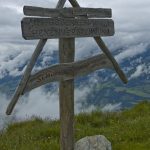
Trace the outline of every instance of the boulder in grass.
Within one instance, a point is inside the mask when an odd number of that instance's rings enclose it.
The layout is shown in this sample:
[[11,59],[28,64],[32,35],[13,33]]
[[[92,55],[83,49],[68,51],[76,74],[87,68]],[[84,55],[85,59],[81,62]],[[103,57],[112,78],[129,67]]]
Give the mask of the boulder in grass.
[[92,136],[86,137],[82,139],[81,139],[78,141],[77,142],[75,145],[75,150],[112,150],[110,141],[107,140],[105,136],[101,135],[95,135],[97,136]]

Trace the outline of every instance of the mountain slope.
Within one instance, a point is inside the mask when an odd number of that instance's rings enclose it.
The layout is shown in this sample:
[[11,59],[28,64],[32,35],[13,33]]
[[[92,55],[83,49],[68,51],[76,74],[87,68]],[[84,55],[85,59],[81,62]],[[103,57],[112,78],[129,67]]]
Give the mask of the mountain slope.
[[[78,78],[75,80],[75,84],[77,89],[81,89],[85,87],[89,88],[89,92],[87,94],[86,98],[83,98],[87,101],[85,101],[86,105],[97,105],[102,107],[106,104],[110,103],[112,104],[117,103],[121,103],[123,108],[129,107],[143,99],[150,99],[150,45],[148,45],[143,48],[144,50],[138,54],[132,56],[132,55],[128,56],[126,52],[130,51],[119,48],[121,49],[116,49],[113,53],[122,69],[123,69],[129,80],[128,84],[124,85],[118,77],[114,70],[99,70],[86,76]],[[8,99],[12,96],[21,78],[21,76],[12,76],[8,73],[7,75],[0,80],[0,92],[3,93],[7,93]],[[37,72],[37,71],[47,67],[52,64],[58,63],[58,51],[54,51],[49,54],[45,52],[43,52],[37,62],[33,72]],[[51,84],[48,85],[50,86],[46,86],[46,89],[50,89],[55,92],[55,87]],[[22,64],[22,69],[20,68],[18,69],[22,70],[26,64]],[[132,50],[131,48],[130,52],[130,54]],[[92,54],[90,55],[93,55],[93,51]],[[15,56],[14,58],[11,59],[15,59]]]
[[[131,109],[120,112],[111,113],[93,112],[88,114],[84,113],[78,115],[75,119],[75,137],[76,141],[82,138],[82,137],[101,134],[104,135],[111,141],[113,149],[118,150],[130,150],[134,149],[139,150],[147,150],[150,146],[150,130],[149,126],[150,122],[150,102],[142,102]],[[8,150],[27,150],[31,149],[48,150],[59,150],[59,121],[53,121],[43,120],[36,118],[34,120],[28,121],[13,124],[8,126],[8,128],[0,134],[0,148],[3,150],[7,149]]]

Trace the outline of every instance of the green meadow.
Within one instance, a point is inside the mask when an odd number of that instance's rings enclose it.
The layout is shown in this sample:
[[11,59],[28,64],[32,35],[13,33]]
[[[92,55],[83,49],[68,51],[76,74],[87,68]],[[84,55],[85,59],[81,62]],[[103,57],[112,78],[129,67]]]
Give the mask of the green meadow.
[[[113,150],[150,150],[150,103],[146,101],[139,104],[137,104],[133,109],[126,110],[119,112],[115,112],[103,113],[99,111],[88,113],[82,113],[76,116],[75,117],[75,139],[76,141],[86,136],[98,135],[100,134],[105,135],[107,139],[111,141]],[[56,121],[44,120],[38,118],[34,118],[33,120],[27,121],[12,124],[8,125],[6,130],[0,132],[0,150],[59,150],[59,142],[60,126],[59,121],[55,120]]]

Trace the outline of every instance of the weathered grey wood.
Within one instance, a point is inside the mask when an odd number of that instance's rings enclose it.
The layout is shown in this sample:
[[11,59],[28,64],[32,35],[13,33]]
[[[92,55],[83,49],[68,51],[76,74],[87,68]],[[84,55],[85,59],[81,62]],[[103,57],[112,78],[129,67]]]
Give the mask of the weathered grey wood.
[[[110,51],[107,46],[106,46],[104,42],[100,36],[96,36],[98,37],[94,37],[94,39],[100,48],[110,60],[111,61],[113,65],[115,70],[119,76],[122,81],[126,84],[128,81],[128,80],[125,75],[124,73],[119,66],[117,62],[110,52]],[[80,7],[79,3],[75,0],[69,0],[72,6],[75,7]]]
[[[59,86],[59,98],[60,104],[59,102],[60,108],[60,150],[73,150],[72,147],[74,139],[74,135],[73,131],[74,131],[73,127],[74,111],[74,86],[73,81],[68,81],[68,83],[61,82]],[[67,42],[66,42],[66,46],[62,38],[60,41],[59,39],[59,48],[60,56],[59,54],[60,63],[63,62],[73,62],[74,60],[74,45],[75,39],[71,39]],[[57,7],[58,8],[62,8],[64,5],[66,1],[67,0],[59,0]],[[63,54],[65,50],[65,49],[62,48],[71,48],[69,49],[73,52],[69,53],[68,52],[70,51],[66,51],[66,55],[64,56]],[[67,89],[69,93],[70,94],[66,96],[66,100],[65,98],[65,94],[67,94]],[[66,83],[66,87],[65,89],[65,85]],[[67,45],[71,45],[69,46],[67,46]],[[67,102],[66,104],[64,103]],[[70,98],[70,102],[69,100]],[[63,44],[65,45],[62,45]],[[65,58],[66,57],[68,58]],[[65,110],[66,109],[68,110]]]
[[29,40],[32,39],[42,39],[49,38],[47,39],[60,38],[79,37],[83,37],[100,36],[98,35],[105,36],[110,36],[114,35],[114,24],[113,20],[109,19],[83,19],[63,18],[33,18],[27,17],[22,20],[22,34],[24,38]]
[[128,80],[125,75],[123,71],[121,69],[119,65],[115,59],[111,54],[109,50],[103,41],[100,37],[94,37],[95,40],[101,49],[106,55],[110,60],[111,61],[113,65],[115,70],[119,76],[122,81],[126,84],[128,81]]
[[[74,150],[74,80],[67,80],[69,81],[60,82],[59,88],[60,114],[60,135],[60,150]],[[73,38],[69,38],[71,39],[59,39],[59,57],[60,63],[65,63],[72,62],[74,61],[75,49],[75,39]]]
[[48,8],[37,7],[29,6],[24,6],[23,11],[24,9],[24,14],[28,16],[33,16],[50,17],[65,17],[69,18],[76,17],[85,16],[89,18],[95,18],[93,17],[100,18],[111,18],[112,16],[111,9],[107,8],[65,8],[59,9],[61,8],[57,9],[51,8],[52,9]]
[[28,64],[24,74],[18,86],[12,99],[7,109],[6,114],[9,115],[10,115],[18,100],[20,96],[20,94],[21,96],[25,88],[29,78],[32,70],[38,57],[40,54],[47,40],[46,39],[44,40],[40,40],[30,60],[29,64]]
[[66,0],[59,0],[57,4],[56,8],[63,8],[65,4]]
[[[36,61],[42,50],[47,40],[48,39],[41,39],[38,43],[38,44],[30,60],[29,64],[28,64],[24,74],[18,86],[12,99],[7,108],[6,113],[8,115],[10,115],[12,112],[19,98],[22,94],[25,88],[29,78],[32,70]],[[56,8],[61,8],[63,7],[65,2],[67,1],[65,0],[59,0],[59,1]]]
[[[61,146],[60,150],[74,150],[74,81],[72,78],[71,80],[63,81],[60,82],[59,89],[60,110],[60,118],[61,130],[60,128],[61,134],[60,140]],[[75,49],[75,39],[73,38],[69,38],[67,39],[60,39],[59,42],[59,57],[60,63],[65,63],[72,62],[74,61]]]
[[75,0],[69,0],[69,1],[73,7],[79,8],[80,7],[79,3]]
[[31,76],[26,87],[25,92],[26,92],[38,87],[51,82],[58,81],[74,79],[75,77],[82,76],[97,70],[100,69],[105,69],[110,68],[112,69],[113,67],[111,62],[104,54],[100,54],[100,55],[95,56],[87,59],[75,62],[69,63],[65,63],[54,65],[50,67],[40,71],[37,73]]

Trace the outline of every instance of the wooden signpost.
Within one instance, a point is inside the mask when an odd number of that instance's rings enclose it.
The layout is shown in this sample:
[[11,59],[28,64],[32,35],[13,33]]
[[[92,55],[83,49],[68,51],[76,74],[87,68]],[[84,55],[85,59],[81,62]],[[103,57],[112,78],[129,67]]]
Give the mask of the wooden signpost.
[[[21,22],[22,30],[22,34],[25,39],[40,39],[40,40],[28,64],[24,74],[7,109],[6,114],[9,115],[11,114],[20,96],[29,91],[40,86],[51,82],[58,81],[59,83],[60,118],[60,146],[61,150],[74,150],[74,77],[85,75],[94,71],[98,69],[115,69],[121,80],[125,83],[127,83],[127,79],[125,75],[103,41],[100,36],[112,36],[114,33],[114,23],[112,19],[110,19],[112,15],[111,13],[111,9],[97,8],[81,8],[76,0],[68,0],[74,8],[62,8],[67,0],[59,0],[56,9],[43,8],[30,6],[24,6],[24,14],[28,16],[34,16],[32,17],[25,17]],[[52,39],[53,38],[59,38],[59,56],[60,64],[53,65],[48,68],[44,69],[33,75],[31,73],[36,61],[48,39]],[[75,50],[75,37],[94,37],[94,39],[104,54],[99,55],[80,61],[74,62]]]

